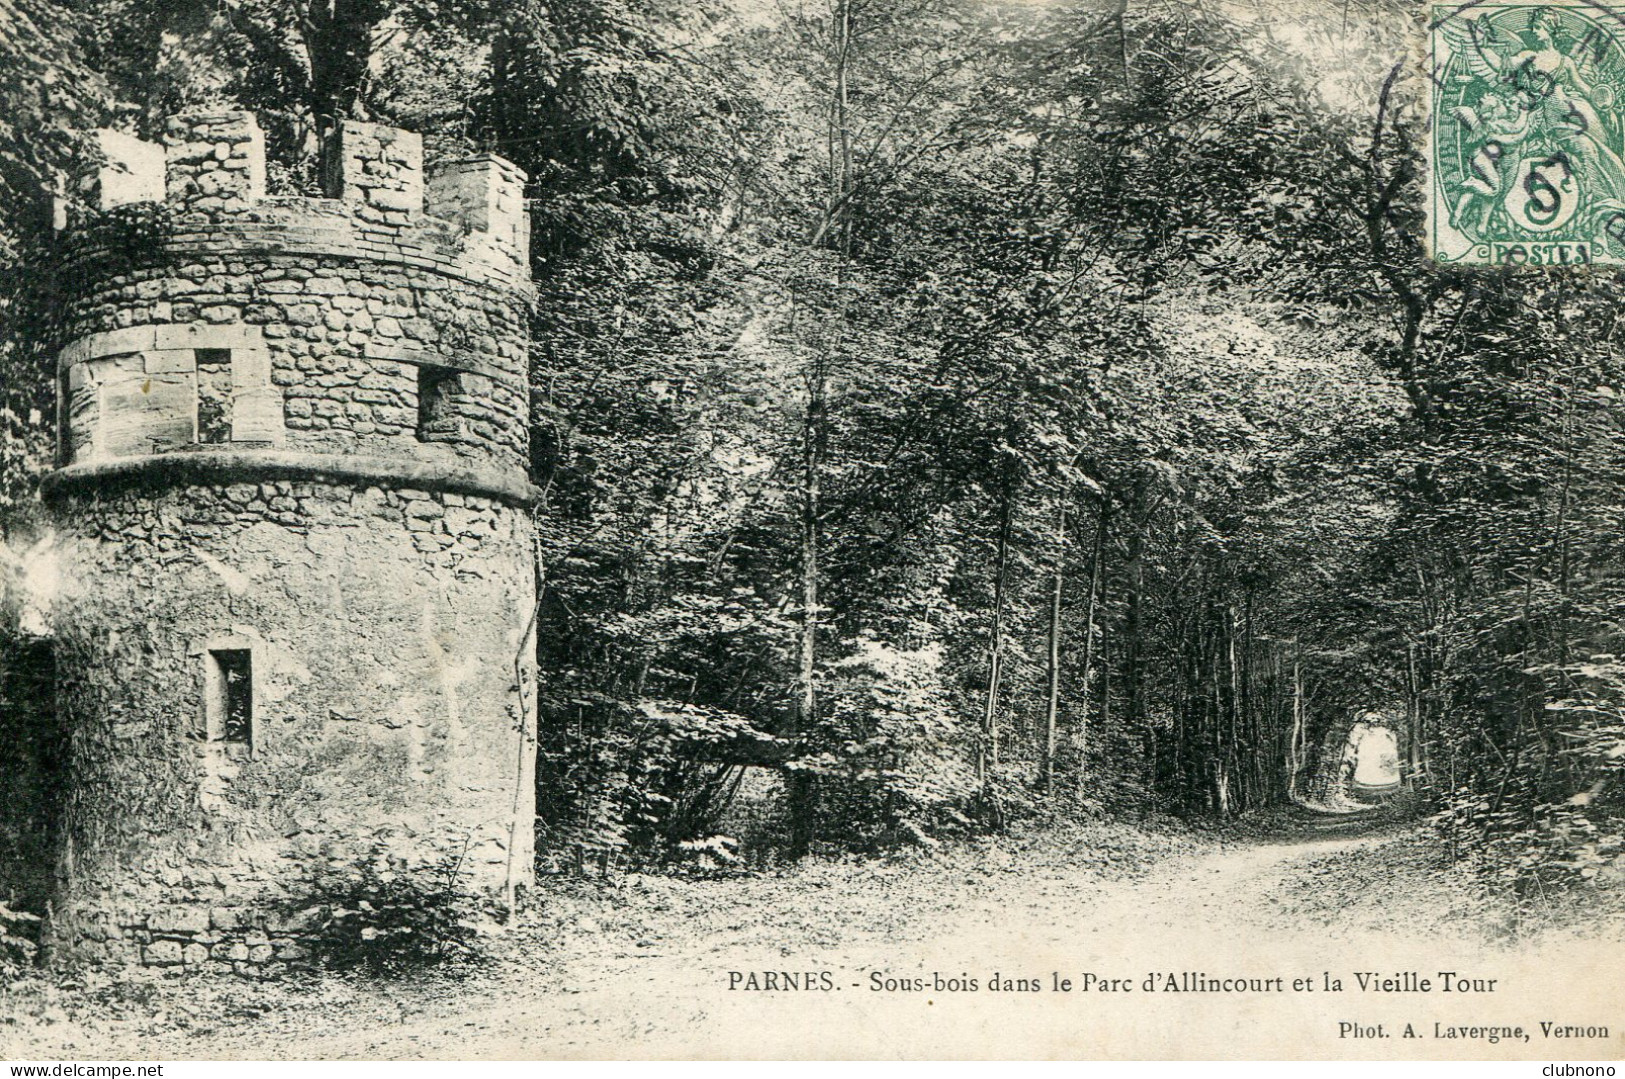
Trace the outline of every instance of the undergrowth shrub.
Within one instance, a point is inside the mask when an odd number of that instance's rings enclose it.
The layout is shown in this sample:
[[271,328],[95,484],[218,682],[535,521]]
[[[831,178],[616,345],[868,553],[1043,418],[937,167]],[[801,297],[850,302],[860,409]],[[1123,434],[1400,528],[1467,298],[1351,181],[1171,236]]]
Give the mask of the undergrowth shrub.
[[492,902],[477,895],[462,882],[461,857],[448,857],[436,865],[410,872],[394,868],[380,857],[323,875],[287,913],[294,919],[304,915],[307,946],[314,963],[333,970],[359,970],[374,975],[397,975],[454,960],[477,959],[478,923],[496,913]]
[[612,862],[635,866],[686,866],[709,869],[733,865],[738,838],[721,833],[720,823],[738,793],[741,769],[726,762],[732,747],[765,739],[745,718],[721,709],[657,699],[643,701],[636,705],[597,699],[577,701],[574,721],[544,729],[537,770],[538,856],[542,872],[568,871],[580,861],[590,865]]
[[15,909],[0,901],[0,981],[11,981],[21,976],[34,965],[38,955],[39,935],[42,920],[36,915]]
[[[958,736],[959,719],[944,683],[942,650],[934,645],[908,650],[862,635],[848,643],[849,655],[833,666],[824,697],[826,716],[815,736],[814,752],[795,764],[816,776],[816,835],[829,837],[837,848],[867,853],[901,845],[934,844],[936,836],[976,830],[982,794]],[[1014,788],[1005,797],[1023,798]]]

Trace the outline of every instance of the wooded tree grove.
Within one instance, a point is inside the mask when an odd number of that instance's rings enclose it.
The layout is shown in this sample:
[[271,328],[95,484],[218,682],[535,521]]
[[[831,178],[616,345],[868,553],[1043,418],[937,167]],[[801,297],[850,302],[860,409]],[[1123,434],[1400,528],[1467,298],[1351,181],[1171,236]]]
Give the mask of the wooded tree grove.
[[313,3],[0,0],[0,507],[12,578],[41,527],[31,493],[54,441],[49,364],[36,350],[48,309],[49,199],[89,127],[149,133],[169,110],[214,102],[257,109],[271,135],[281,191],[311,188],[325,124],[358,113],[423,131],[430,147],[500,152],[528,172],[533,231],[532,473],[540,486],[541,858],[734,858],[936,841],[1026,816],[1167,813],[1224,820],[1303,797],[1360,712],[1401,716],[1407,778],[1450,850],[1518,888],[1573,883],[1609,871],[1625,848],[1625,628],[1625,410],[1617,275],[1442,270],[1420,248],[1423,75],[1409,63],[1410,12],[1385,0],[1225,12],[1186,0],[1110,4],[987,0],[525,0],[322,0]]

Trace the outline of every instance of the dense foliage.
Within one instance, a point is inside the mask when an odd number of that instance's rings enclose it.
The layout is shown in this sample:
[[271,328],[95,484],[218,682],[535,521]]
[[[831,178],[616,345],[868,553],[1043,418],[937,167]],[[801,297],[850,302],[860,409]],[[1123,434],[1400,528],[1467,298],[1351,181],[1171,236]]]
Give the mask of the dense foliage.
[[[303,4],[0,0],[36,62],[1,83],[0,160],[3,203],[46,188],[73,133],[95,119],[146,130],[169,108],[222,100],[258,109],[274,136],[286,188],[308,184],[322,118],[357,112],[420,128],[437,150],[496,149],[529,172],[535,230],[534,473],[548,495],[539,517],[543,739],[539,786],[545,858],[685,856],[722,864],[755,850],[922,842],[1029,812],[1171,811],[1222,818],[1289,799],[1367,710],[1401,727],[1409,777],[1434,805],[1450,848],[1523,885],[1618,875],[1625,753],[1620,372],[1613,276],[1439,272],[1419,252],[1419,76],[1408,67],[1409,11],[1374,0],[1315,17],[1295,5],[1230,12],[1179,0],[1110,5],[979,0],[791,0],[771,5],[639,0],[335,0]],[[30,538],[26,493],[50,438],[26,325],[12,318],[3,345],[7,439],[0,487],[13,548]],[[0,255],[43,242],[43,217],[0,217]]]

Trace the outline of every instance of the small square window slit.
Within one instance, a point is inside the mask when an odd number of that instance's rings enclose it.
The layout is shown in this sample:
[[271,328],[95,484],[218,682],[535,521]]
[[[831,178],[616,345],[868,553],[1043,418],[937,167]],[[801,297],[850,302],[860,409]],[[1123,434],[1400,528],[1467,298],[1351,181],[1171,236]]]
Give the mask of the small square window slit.
[[251,747],[253,740],[254,703],[252,657],[250,649],[221,649],[209,651],[208,692],[208,730],[210,741],[230,746]]
[[201,444],[225,444],[232,440],[233,375],[230,349],[197,349],[196,354],[197,408],[197,441]]

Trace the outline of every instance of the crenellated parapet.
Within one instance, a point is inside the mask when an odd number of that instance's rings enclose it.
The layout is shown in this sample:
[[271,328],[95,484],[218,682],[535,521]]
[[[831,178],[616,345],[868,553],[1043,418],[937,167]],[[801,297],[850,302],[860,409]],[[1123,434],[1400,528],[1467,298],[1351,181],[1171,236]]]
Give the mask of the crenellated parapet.
[[505,474],[490,494],[527,490],[529,231],[522,171],[492,154],[425,164],[419,135],[383,125],[344,120],[329,136],[324,155],[326,197],[267,196],[264,136],[251,113],[192,110],[166,122],[161,145],[114,132],[98,133],[103,160],[77,180],[76,191],[87,211],[64,229],[66,330],[59,355],[61,460],[52,486],[171,453],[305,452],[396,463],[414,473]]
[[94,212],[133,204],[161,202],[178,226],[169,241],[182,247],[221,239],[280,246],[290,252],[327,253],[372,258],[397,256],[408,264],[428,266],[483,282],[528,290],[529,228],[523,193],[526,176],[516,166],[491,153],[437,162],[425,168],[420,135],[385,125],[345,120],[327,137],[322,198],[267,196],[264,135],[252,113],[197,111],[173,116],[165,125],[162,145],[105,129],[96,135],[104,161],[79,179],[77,192]]

